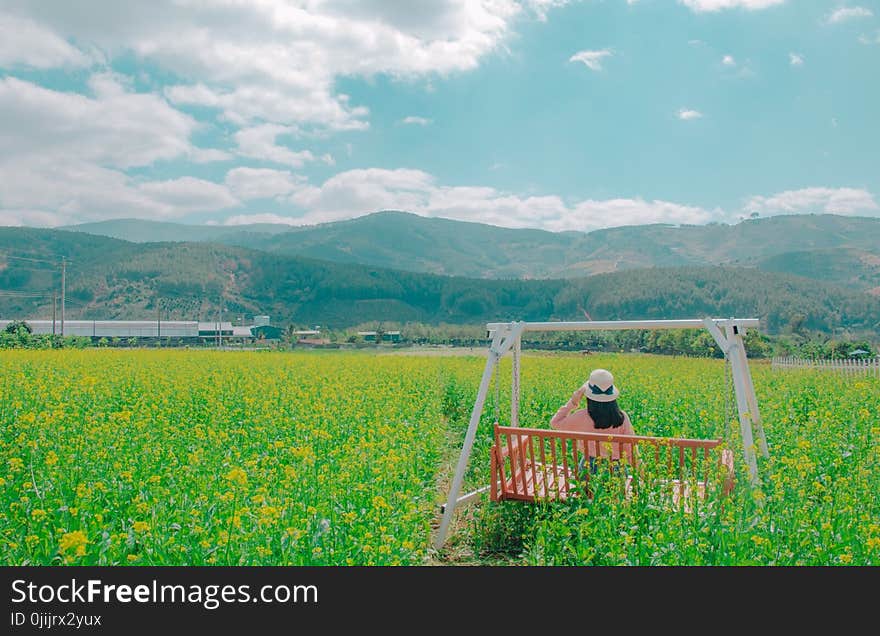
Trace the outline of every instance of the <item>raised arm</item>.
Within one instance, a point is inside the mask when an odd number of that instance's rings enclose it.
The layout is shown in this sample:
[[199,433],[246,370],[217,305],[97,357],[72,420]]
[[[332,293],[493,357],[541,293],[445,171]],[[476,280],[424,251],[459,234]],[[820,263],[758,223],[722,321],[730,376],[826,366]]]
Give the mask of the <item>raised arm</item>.
[[585,389],[581,386],[573,393],[571,397],[556,413],[550,421],[550,428],[558,430],[570,430],[572,424],[581,419],[576,416],[575,411],[578,407],[582,398],[585,393]]

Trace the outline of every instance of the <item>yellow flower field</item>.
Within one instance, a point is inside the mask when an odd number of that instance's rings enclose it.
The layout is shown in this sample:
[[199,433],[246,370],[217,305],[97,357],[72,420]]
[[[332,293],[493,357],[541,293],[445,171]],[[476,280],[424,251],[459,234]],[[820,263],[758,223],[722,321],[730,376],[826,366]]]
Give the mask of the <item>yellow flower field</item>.
[[[484,361],[481,357],[385,356],[368,353],[66,350],[30,351],[0,352],[0,562],[7,565],[34,564],[265,564],[404,565],[425,563],[431,558],[430,537],[471,408]],[[773,372],[766,364],[753,363],[753,372],[772,455],[759,463],[763,480],[760,489],[748,489],[738,448],[738,487],[730,500],[711,514],[693,515],[600,499],[590,507],[477,503],[459,517],[450,546],[479,562],[495,562],[499,554],[522,564],[880,564],[880,469],[878,463],[880,388],[878,381],[810,372]],[[724,364],[720,361],[652,356],[525,355],[522,382],[522,424],[543,426],[595,366],[611,369],[622,391],[620,401],[640,434],[728,437]],[[495,391],[492,387],[467,477],[468,487],[486,484]],[[499,385],[501,421],[509,417],[509,360]],[[738,430],[734,422],[728,442],[736,449]]]

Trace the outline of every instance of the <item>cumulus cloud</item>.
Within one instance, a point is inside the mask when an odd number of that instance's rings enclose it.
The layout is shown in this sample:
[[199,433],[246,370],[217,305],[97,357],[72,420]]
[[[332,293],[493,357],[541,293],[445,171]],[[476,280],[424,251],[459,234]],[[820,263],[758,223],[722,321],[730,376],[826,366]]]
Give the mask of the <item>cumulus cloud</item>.
[[294,151],[277,143],[277,138],[283,136],[292,136],[297,134],[297,128],[270,124],[263,125],[242,129],[235,133],[234,137],[237,144],[237,153],[242,156],[297,167],[301,167],[307,163],[316,161],[316,157],[309,150]]
[[771,213],[829,213],[847,215],[869,212],[876,212],[880,209],[872,194],[865,189],[847,188],[812,187],[796,190],[791,190],[768,196],[754,196],[749,199],[744,207],[748,212]]
[[702,113],[696,110],[683,108],[678,111],[677,116],[680,120],[690,120],[697,119],[703,117]]
[[89,83],[94,96],[50,90],[29,82],[11,77],[0,79],[0,137],[4,138],[4,154],[15,154],[21,160],[31,156],[53,156],[61,162],[74,158],[125,168],[148,165],[156,161],[176,158],[194,152],[189,139],[198,124],[195,120],[171,107],[161,98],[151,94],[130,93],[116,76],[108,74],[93,75]]
[[873,12],[870,10],[860,6],[856,6],[852,7],[841,7],[830,13],[826,19],[827,23],[831,24],[835,24],[855,19],[864,18],[868,18],[873,16]]
[[174,180],[146,182],[138,186],[139,191],[145,193],[151,202],[159,206],[164,206],[173,211],[173,215],[182,215],[193,212],[220,210],[238,205],[239,201],[233,196],[225,185],[191,177],[182,177]]
[[584,50],[576,53],[569,58],[569,62],[581,62],[593,71],[601,71],[602,67],[601,63],[604,58],[612,55],[611,51],[607,49],[600,50]]
[[4,150],[0,158],[0,207],[5,221],[28,222],[45,225],[128,216],[174,218],[195,211],[225,209],[239,203],[224,186],[188,177],[159,182],[142,181],[125,174],[127,169],[149,166],[156,162],[179,159],[202,162],[226,159],[230,156],[222,150],[197,148],[189,140],[199,125],[193,118],[176,110],[158,95],[130,92],[126,78],[110,73],[100,73],[90,77],[88,84],[91,95],[54,91],[14,77],[0,78],[0,135]]
[[804,64],[804,59],[802,55],[798,54],[791,52],[793,53],[789,53],[790,66],[800,66]]
[[63,217],[57,213],[43,210],[23,209],[5,209],[0,206],[0,226],[4,226],[53,227],[62,225],[66,222]]
[[707,12],[715,12],[728,9],[760,10],[774,6],[783,4],[786,0],[679,0],[679,3],[698,13]]
[[373,0],[330,0],[299,2],[284,0],[229,0],[213,3],[196,0],[128,0],[122,12],[116,0],[90,0],[86,11],[80,3],[39,3],[28,0],[3,0],[7,10],[16,20],[38,25],[49,52],[44,58],[77,61],[76,49],[63,47],[67,41],[82,42],[106,52],[111,59],[128,53],[156,65],[182,80],[166,93],[174,103],[199,105],[218,109],[224,118],[242,126],[268,122],[283,125],[301,125],[333,130],[365,128],[366,109],[350,103],[335,87],[337,77],[388,75],[400,78],[467,71],[476,68],[485,56],[502,48],[515,20],[524,15],[544,16],[549,9],[566,3],[561,0],[441,0],[408,4],[405,11],[398,4]]
[[93,61],[90,56],[81,51],[53,32],[31,19],[19,17],[10,14],[0,13],[0,67],[22,67],[40,69],[60,67],[80,67],[89,66]]
[[243,200],[263,199],[279,197],[291,194],[305,179],[288,171],[268,169],[257,169],[246,167],[237,167],[226,173],[225,182],[235,196]]
[[736,62],[733,56],[729,55],[725,55],[722,59],[722,65],[731,67],[736,66]]
[[[300,217],[284,217],[286,222],[309,225],[360,216],[384,209],[399,209],[430,217],[439,217],[484,223],[513,228],[537,227],[553,231],[574,230],[588,231],[602,227],[657,222],[684,223],[700,223],[718,219],[721,212],[669,202],[637,198],[631,199],[587,200],[570,203],[555,195],[522,196],[483,186],[450,186],[438,184],[432,175],[422,171],[406,169],[390,170],[373,168],[346,171],[333,176],[320,185],[300,184],[288,200],[304,211]],[[233,217],[238,223],[249,215]]]
[[167,181],[138,181],[121,171],[78,160],[58,162],[48,157],[21,162],[10,160],[0,161],[0,211],[18,210],[17,217],[21,223],[39,225],[57,225],[124,217],[175,219],[193,212],[220,210],[236,206],[238,201],[225,186],[187,176]]

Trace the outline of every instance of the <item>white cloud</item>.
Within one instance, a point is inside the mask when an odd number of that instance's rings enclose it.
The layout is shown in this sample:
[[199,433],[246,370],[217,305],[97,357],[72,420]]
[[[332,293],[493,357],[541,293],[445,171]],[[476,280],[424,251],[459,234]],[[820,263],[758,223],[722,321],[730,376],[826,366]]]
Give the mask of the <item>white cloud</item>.
[[239,201],[232,195],[227,186],[191,177],[183,177],[171,180],[147,182],[139,185],[138,189],[149,196],[151,201],[162,206],[166,206],[173,211],[174,215],[183,215],[191,212],[220,210],[238,205]]
[[89,66],[93,60],[87,55],[51,31],[33,20],[0,12],[0,68],[5,67],[10,68],[19,66],[31,68],[44,69],[58,67],[80,67]]
[[727,9],[734,9],[739,8],[747,10],[759,10],[782,4],[786,1],[784,0],[679,0],[679,3],[684,5],[695,12],[714,12]]
[[199,125],[195,120],[171,107],[161,97],[151,94],[130,92],[126,78],[110,73],[92,75],[88,82],[92,96],[50,90],[14,77],[0,78],[0,138],[4,147],[0,159],[0,206],[7,220],[14,214],[17,221],[52,225],[125,216],[149,218],[175,218],[194,211],[224,209],[238,204],[225,186],[189,177],[160,182],[143,181],[127,175],[124,170],[177,159],[201,162],[229,159],[229,155],[221,150],[196,148],[189,139]]
[[21,160],[31,156],[43,157],[50,155],[62,162],[73,158],[123,168],[148,165],[158,160],[168,160],[196,152],[188,139],[198,125],[194,119],[172,108],[161,98],[151,94],[130,93],[114,74],[93,75],[89,83],[95,97],[50,90],[13,77],[0,78],[0,136],[3,140],[4,154],[14,154]]
[[189,159],[195,163],[208,163],[220,161],[227,161],[233,159],[234,157],[231,153],[217,149],[211,149],[193,148],[188,155]]
[[853,7],[841,7],[833,11],[826,19],[827,23],[831,24],[835,24],[855,19],[864,18],[868,18],[873,16],[873,12],[870,10],[860,6]]
[[601,63],[603,58],[613,55],[609,49],[603,49],[601,50],[584,50],[576,53],[569,58],[569,62],[581,62],[594,71],[601,71],[602,69]]
[[802,55],[798,54],[791,52],[793,53],[789,53],[790,66],[800,66],[804,64],[804,59]]
[[369,77],[380,73],[403,78],[468,71],[476,68],[484,57],[502,48],[513,31],[513,22],[523,16],[544,16],[551,7],[564,5],[563,0],[531,0],[520,4],[511,0],[439,0],[404,4],[375,0],[226,0],[217,3],[200,0],[127,0],[122,11],[117,0],[90,0],[85,8],[82,3],[41,3],[30,0],[3,0],[8,11],[19,19],[31,21],[63,42],[72,41],[107,52],[111,60],[130,53],[181,79],[167,94],[174,103],[199,104],[219,109],[227,120],[246,126],[266,122],[284,125],[300,125],[329,130],[347,130],[365,127],[366,108],[350,104],[336,89],[337,77]]
[[411,125],[415,125],[426,126],[432,123],[432,120],[430,119],[418,116],[408,116],[401,120],[401,123]]
[[736,62],[733,56],[729,55],[725,55],[722,59],[722,65],[731,67],[736,66]]
[[697,119],[703,117],[702,113],[696,110],[683,108],[678,111],[677,116],[680,120],[690,120]]
[[[715,220],[721,220],[723,214],[719,209],[711,210],[659,200],[647,201],[640,198],[634,199],[617,199],[596,201],[590,200],[579,203],[575,209],[575,217],[584,219],[584,225],[591,223],[595,226],[588,229],[599,227],[595,219],[613,219],[612,223],[601,227],[617,225],[638,225],[651,223],[700,224]],[[559,229],[579,229],[576,227],[563,227]]]
[[270,213],[255,213],[253,214],[246,214],[233,216],[226,219],[222,224],[228,226],[233,226],[255,224],[274,224],[297,225],[301,224],[300,219],[293,217],[288,217]]
[[284,171],[268,169],[257,169],[245,167],[237,167],[226,173],[225,182],[235,196],[243,200],[273,198],[291,194],[303,181],[302,177],[295,175],[288,171]]
[[299,168],[309,162],[313,162],[317,159],[309,150],[293,151],[277,143],[277,137],[297,135],[298,131],[295,127],[282,126],[273,124],[264,124],[262,125],[243,129],[235,133],[234,137],[237,143],[237,153],[242,156],[263,160]]
[[843,188],[810,187],[798,190],[785,191],[768,197],[754,196],[749,199],[744,207],[748,212],[771,213],[829,213],[851,215],[861,212],[876,211],[880,209],[872,194],[865,189]]
[[304,184],[290,197],[290,201],[304,211],[301,217],[287,217],[286,222],[297,224],[316,224],[360,216],[384,209],[406,210],[420,215],[486,223],[511,228],[538,227],[552,231],[575,230],[587,231],[610,226],[659,222],[682,223],[700,223],[718,219],[721,212],[663,201],[647,201],[640,198],[631,199],[591,200],[567,203],[559,195],[521,196],[482,186],[440,186],[431,175],[422,171],[405,169],[389,170],[372,168],[339,173],[319,186]]
[[42,210],[18,209],[5,209],[0,206],[0,226],[52,227],[62,225],[66,222],[59,214]]
[[[547,13],[552,9],[562,7],[570,3],[572,0],[526,0],[526,4],[535,14],[539,21],[544,22],[547,20]],[[631,3],[636,0],[627,0]]]
[[140,182],[121,171],[74,159],[61,162],[50,156],[30,158],[25,163],[14,159],[0,160],[0,210],[28,210],[28,218],[45,225],[45,219],[52,219],[51,225],[65,224],[125,217],[178,219],[194,211],[211,211],[233,207],[239,203],[224,186],[188,176],[168,181]]

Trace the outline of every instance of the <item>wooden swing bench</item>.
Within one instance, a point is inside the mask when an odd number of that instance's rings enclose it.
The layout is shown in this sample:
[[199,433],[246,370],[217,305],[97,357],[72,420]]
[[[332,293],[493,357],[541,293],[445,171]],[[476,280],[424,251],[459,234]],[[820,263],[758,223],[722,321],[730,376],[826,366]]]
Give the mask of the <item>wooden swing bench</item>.
[[717,449],[724,441],[720,439],[693,439],[621,435],[501,426],[496,423],[491,458],[490,496],[492,501],[517,500],[528,502],[549,501],[563,501],[586,492],[591,499],[589,484],[591,477],[589,457],[584,455],[588,447],[600,470],[613,471],[614,462],[606,457],[598,458],[597,444],[604,449],[618,448],[620,463],[629,462],[629,470],[625,476],[625,499],[629,499],[647,474],[662,473],[662,477],[653,480],[653,484],[668,495],[674,508],[683,502],[686,513],[692,509],[691,502],[694,496],[704,499],[715,490],[720,478],[721,495],[728,495],[734,487],[733,453],[728,449]]

